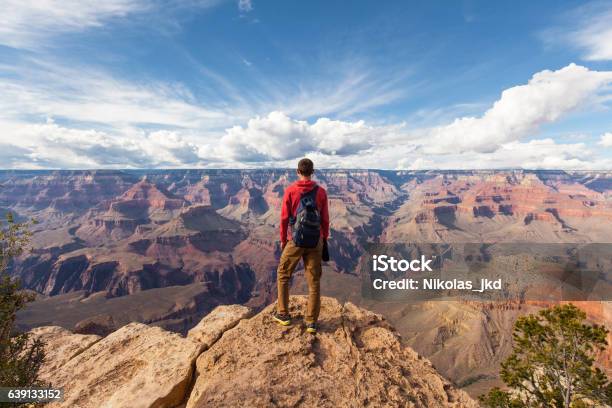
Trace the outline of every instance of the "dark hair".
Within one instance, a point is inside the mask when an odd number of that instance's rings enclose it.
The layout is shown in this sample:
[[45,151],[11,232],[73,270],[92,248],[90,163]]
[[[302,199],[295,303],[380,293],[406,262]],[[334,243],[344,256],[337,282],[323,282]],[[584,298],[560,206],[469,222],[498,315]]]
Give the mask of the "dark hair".
[[298,163],[297,169],[298,173],[302,175],[303,176],[308,177],[312,175],[314,171],[314,166],[313,161],[307,158],[302,158]]

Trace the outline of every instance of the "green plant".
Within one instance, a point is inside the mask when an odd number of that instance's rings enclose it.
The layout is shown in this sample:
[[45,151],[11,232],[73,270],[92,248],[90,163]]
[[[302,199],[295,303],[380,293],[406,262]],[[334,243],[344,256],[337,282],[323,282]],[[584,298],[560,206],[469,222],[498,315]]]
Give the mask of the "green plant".
[[494,388],[487,394],[480,397],[480,401],[484,406],[497,408],[540,407],[579,408],[589,406],[606,406],[612,404],[612,385],[603,371],[594,366],[595,355],[607,347],[606,339],[608,331],[602,326],[585,324],[586,314],[571,303],[542,310],[537,314],[520,317],[515,323],[513,337],[513,353],[502,363],[501,376],[509,391]]
[[14,257],[19,256],[27,247],[31,235],[29,229],[31,222],[25,223],[19,223],[14,220],[13,216],[9,213],[6,218],[6,222],[0,222],[0,386],[9,387],[26,387],[40,385],[38,378],[38,372],[44,358],[43,345],[41,341],[32,339],[28,333],[18,333],[15,329],[16,312],[23,308],[26,303],[33,300],[33,295],[22,291],[18,279],[11,277],[7,270],[7,268]]

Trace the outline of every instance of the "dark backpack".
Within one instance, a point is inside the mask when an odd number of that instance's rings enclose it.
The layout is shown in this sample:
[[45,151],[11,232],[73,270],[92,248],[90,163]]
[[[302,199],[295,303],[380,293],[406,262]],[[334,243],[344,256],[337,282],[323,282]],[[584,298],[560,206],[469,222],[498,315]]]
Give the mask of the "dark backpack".
[[301,195],[295,217],[290,218],[290,223],[292,227],[292,236],[293,242],[297,247],[310,248],[315,248],[319,242],[320,236],[321,219],[319,211],[316,205],[316,197],[319,186],[315,186],[311,191],[306,192]]

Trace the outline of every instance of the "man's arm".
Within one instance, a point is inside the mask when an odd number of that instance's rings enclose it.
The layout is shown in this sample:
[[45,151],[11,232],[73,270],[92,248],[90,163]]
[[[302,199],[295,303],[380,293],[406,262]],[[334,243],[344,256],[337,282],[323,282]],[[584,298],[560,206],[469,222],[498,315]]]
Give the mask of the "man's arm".
[[288,189],[286,189],[284,194],[282,203],[281,208],[280,233],[281,248],[284,248],[287,242],[287,233],[289,221],[291,214],[291,203]]

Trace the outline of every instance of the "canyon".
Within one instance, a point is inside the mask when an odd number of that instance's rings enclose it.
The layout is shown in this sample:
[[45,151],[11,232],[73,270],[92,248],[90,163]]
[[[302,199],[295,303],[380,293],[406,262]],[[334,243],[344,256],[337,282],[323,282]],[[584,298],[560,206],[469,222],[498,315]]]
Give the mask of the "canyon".
[[[0,210],[13,212],[19,220],[36,219],[30,250],[11,265],[11,273],[20,277],[25,287],[37,293],[38,298],[19,315],[18,326],[25,330],[53,324],[86,335],[108,334],[135,321],[185,334],[218,305],[241,304],[258,311],[275,300],[275,269],[280,254],[278,227],[283,190],[296,178],[293,169],[229,170],[0,171]],[[439,372],[474,395],[499,382],[496,371],[511,348],[511,327],[516,317],[547,305],[543,302],[474,302],[468,301],[380,302],[362,297],[358,265],[368,243],[473,243],[477,244],[530,243],[612,244],[612,172],[577,172],[510,170],[490,171],[398,171],[332,169],[316,171],[316,180],[328,190],[331,222],[330,261],[323,270],[322,292],[343,302],[349,301],[385,316],[401,334],[401,342],[429,359]],[[610,325],[610,302],[581,302],[592,321]],[[304,275],[298,272],[292,284],[294,293],[305,292]],[[600,358],[603,366],[612,367],[609,352]]]

